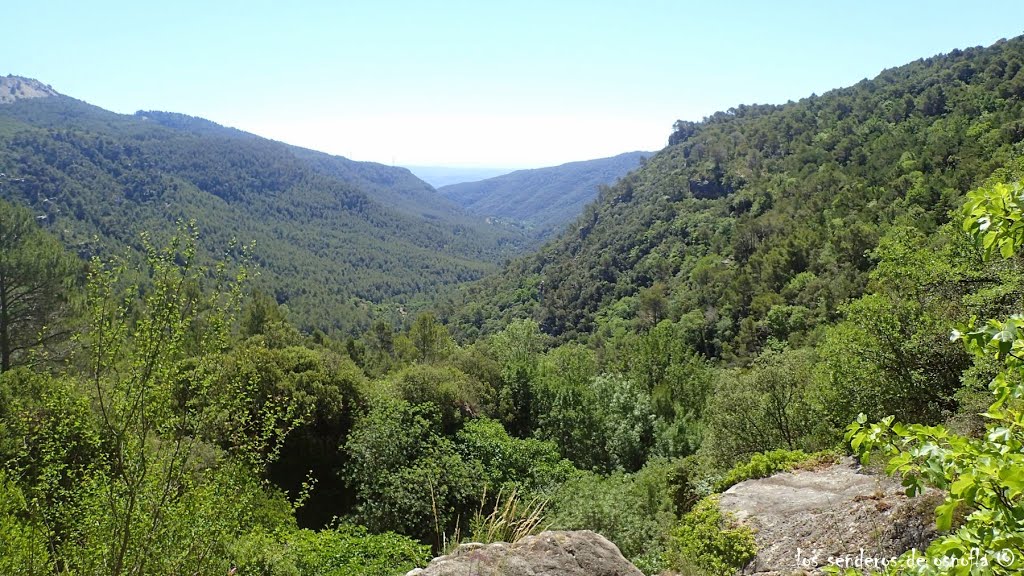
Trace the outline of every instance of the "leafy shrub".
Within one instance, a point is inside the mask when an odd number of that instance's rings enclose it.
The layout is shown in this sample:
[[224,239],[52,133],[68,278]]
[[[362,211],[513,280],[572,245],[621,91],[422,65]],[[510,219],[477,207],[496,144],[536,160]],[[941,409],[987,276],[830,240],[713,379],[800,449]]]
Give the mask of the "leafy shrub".
[[429,548],[407,537],[391,532],[371,534],[363,527],[343,524],[332,529],[319,531],[301,530],[292,535],[288,540],[291,554],[302,576],[387,576],[404,573],[413,568],[424,565],[429,559]]
[[13,483],[8,481],[5,474],[0,470],[0,573],[11,576],[52,573],[53,567],[48,554],[45,529],[28,519],[28,508],[23,494]]
[[[909,495],[920,493],[926,484],[948,491],[943,503],[936,508],[936,527],[942,532],[950,531],[933,541],[924,552],[924,565],[916,567],[916,573],[955,573],[1020,574],[1024,566],[1024,450],[1024,382],[1024,315],[1016,314],[1005,321],[991,320],[977,326],[974,321],[953,331],[951,341],[962,340],[968,351],[977,357],[1002,362],[1002,368],[989,385],[995,399],[983,415],[987,421],[984,434],[976,438],[951,434],[944,427],[896,423],[891,415],[871,425],[863,414],[849,426],[846,438],[865,462],[872,452],[881,452],[888,458],[887,473],[901,475]],[[974,237],[987,259],[997,254],[1005,258],[1013,257],[1024,244],[1024,209],[1019,185],[996,184],[970,192],[966,203],[964,229]],[[959,508],[966,516],[955,528],[954,517]]]
[[720,371],[715,393],[710,402],[708,419],[709,439],[701,449],[724,465],[730,465],[751,454],[779,449],[814,449],[822,444],[819,429],[822,423],[820,409],[817,404],[812,383],[815,358],[813,349],[768,351],[761,355],[751,369],[743,372],[732,370]]
[[797,450],[779,450],[754,454],[747,462],[736,465],[723,476],[715,485],[715,491],[719,492],[724,491],[736,484],[745,480],[765,478],[780,472],[789,471],[802,465],[832,461],[836,460],[836,454],[826,451],[810,454]]
[[666,537],[676,519],[669,479],[674,464],[660,459],[654,459],[637,473],[627,474],[620,471],[604,477],[590,472],[580,473],[565,484],[552,500],[548,509],[553,529],[590,529],[602,534],[617,545],[624,556],[646,573],[652,573],[661,569],[661,554],[664,549]]
[[441,418],[433,404],[412,405],[400,399],[379,398],[372,401],[370,411],[356,421],[345,445],[349,461],[347,478],[359,501],[356,510],[358,522],[375,531],[395,530],[426,541],[438,537],[461,517],[465,518],[475,506],[476,498],[482,491],[481,470],[462,459],[451,439],[441,435]]
[[691,511],[684,515],[677,526],[672,530],[665,555],[665,562],[673,570],[684,573],[692,572],[696,569],[710,576],[731,576],[752,560],[756,554],[756,546],[752,532],[748,527],[734,525],[719,510],[717,496],[710,496],[700,501]]
[[364,527],[342,524],[335,527],[319,531],[301,530],[274,532],[255,530],[247,533],[231,546],[229,552],[240,574],[251,576],[392,576],[425,564],[429,558],[429,547],[394,533],[371,534]]
[[534,439],[521,439],[510,436],[499,422],[486,418],[470,420],[456,435],[457,450],[466,462],[479,463],[482,469],[484,482],[488,490],[495,494],[502,490],[507,491],[516,490],[521,494],[546,494],[556,489],[575,471],[570,462],[560,458],[557,448],[553,442]]
[[390,383],[394,390],[395,395],[412,404],[434,404],[441,417],[443,431],[447,434],[451,434],[460,427],[467,416],[480,411],[481,400],[485,395],[483,388],[455,367],[420,364],[409,366],[390,377]]

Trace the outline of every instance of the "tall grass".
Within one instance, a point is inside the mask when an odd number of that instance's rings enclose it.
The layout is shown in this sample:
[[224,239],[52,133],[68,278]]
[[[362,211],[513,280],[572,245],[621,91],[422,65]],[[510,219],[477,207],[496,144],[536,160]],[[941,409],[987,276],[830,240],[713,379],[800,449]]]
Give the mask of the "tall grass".
[[501,542],[515,543],[525,537],[543,531],[546,527],[543,514],[547,501],[536,497],[525,502],[517,491],[514,487],[507,495],[500,489],[489,514],[485,515],[486,489],[481,500],[481,506],[470,522],[471,541],[484,543]]

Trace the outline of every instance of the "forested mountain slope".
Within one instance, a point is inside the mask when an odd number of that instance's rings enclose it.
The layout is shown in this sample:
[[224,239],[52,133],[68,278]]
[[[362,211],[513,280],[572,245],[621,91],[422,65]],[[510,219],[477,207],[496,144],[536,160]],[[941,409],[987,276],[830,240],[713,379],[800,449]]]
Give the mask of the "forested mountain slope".
[[872,251],[894,221],[928,232],[946,220],[964,192],[1024,151],[1024,40],[1017,38],[988,47],[959,50],[884,71],[872,80],[782,105],[741,105],[697,122],[678,121],[668,147],[649,160],[645,166],[605,191],[564,234],[537,254],[516,261],[501,275],[474,286],[454,316],[463,336],[495,329],[514,317],[534,317],[545,332],[566,339],[647,324],[668,317],[685,325],[692,346],[710,357],[745,355],[756,351],[770,339],[798,341],[806,331],[837,316],[837,305],[862,293],[874,263]]
[[597,197],[600,187],[610,185],[629,172],[639,167],[643,158],[653,155],[646,152],[629,152],[612,157],[564,164],[559,166],[528,170],[522,170],[476,182],[468,182],[441,187],[437,191],[474,214],[513,222],[523,226],[536,238],[545,239],[558,232],[581,213],[585,205]]
[[445,186],[467,182],[474,182],[495,177],[512,172],[514,168],[463,167],[433,166],[420,166],[412,165],[407,167],[418,177],[438,189]]
[[[399,173],[367,171],[194,119],[171,115],[118,116],[28,85],[13,90],[16,102],[0,106],[0,189],[32,210],[0,200],[0,388],[0,539],[12,543],[0,557],[0,573],[152,573],[401,574],[458,540],[489,542],[547,527],[601,532],[645,573],[737,574],[756,555],[756,536],[722,514],[720,494],[745,480],[799,468],[820,469],[853,452],[884,454],[910,494],[936,486],[943,504],[917,502],[912,508],[934,514],[940,537],[912,555],[931,564],[1020,548],[1022,538],[1021,379],[1024,375],[1024,198],[1024,39],[914,62],[848,88],[781,106],[742,106],[696,123],[678,122],[668,148],[602,194],[561,237],[469,291],[439,316],[427,311],[398,326],[380,317],[358,336],[302,334],[300,329],[326,321],[355,327],[379,297],[403,300],[483,270],[509,237],[385,207],[370,184],[395,179],[390,198],[429,198]],[[232,236],[258,240],[255,255],[274,298],[249,292],[232,259],[213,258]],[[173,219],[192,216],[203,226],[205,253],[196,258],[189,226],[167,242]],[[56,234],[81,255],[128,251],[128,257],[87,264],[61,250]],[[136,231],[155,230],[146,261],[138,257]],[[1020,555],[998,562],[1006,575],[1024,572]],[[362,184],[329,175],[351,169]]]
[[203,235],[202,248],[209,255],[227,251],[231,239],[257,243],[253,256],[263,271],[257,285],[288,307],[294,320],[305,328],[354,330],[366,326],[371,308],[385,300],[401,303],[451,283],[478,278],[526,244],[519,234],[479,222],[446,201],[405,169],[353,161],[279,143],[189,116],[157,112],[118,115],[64,96],[54,95],[0,104],[0,197],[30,205],[44,225],[81,255],[108,253],[136,245],[141,231],[169,232],[177,219],[195,219]]

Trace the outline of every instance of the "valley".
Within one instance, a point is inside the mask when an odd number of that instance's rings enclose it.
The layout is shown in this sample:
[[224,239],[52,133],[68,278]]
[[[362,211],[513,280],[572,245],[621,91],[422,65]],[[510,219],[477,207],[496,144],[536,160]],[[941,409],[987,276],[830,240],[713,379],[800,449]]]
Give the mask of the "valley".
[[[643,574],[731,575],[750,569],[765,539],[720,504],[737,484],[791,471],[812,479],[894,474],[876,500],[868,488],[853,500],[880,523],[894,501],[928,519],[920,534],[894,534],[884,553],[934,559],[1002,552],[989,574],[1024,571],[1022,408],[1024,272],[1024,36],[918,59],[854,84],[780,104],[743,104],[671,126],[663,149],[512,173],[434,188],[407,170],[292,146],[192,116],[155,110],[120,115],[61,94],[40,80],[0,77],[0,543],[0,572],[7,574],[149,574],[388,575],[405,573],[467,542],[520,541],[545,529],[597,531]],[[801,534],[782,527],[780,543],[845,542],[843,534]],[[757,510],[759,492],[748,485],[743,510]],[[799,555],[772,548],[777,563]],[[900,516],[889,532],[918,521]]]

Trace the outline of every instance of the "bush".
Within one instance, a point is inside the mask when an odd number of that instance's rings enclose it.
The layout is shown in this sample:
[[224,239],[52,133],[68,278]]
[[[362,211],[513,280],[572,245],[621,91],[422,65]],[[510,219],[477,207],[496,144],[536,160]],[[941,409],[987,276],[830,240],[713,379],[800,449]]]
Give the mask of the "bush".
[[341,525],[333,529],[315,532],[307,530],[298,531],[288,539],[290,552],[302,576],[388,576],[405,573],[415,567],[425,565],[430,558],[428,546],[422,545],[407,537],[391,532],[371,535],[363,526]]
[[590,472],[582,473],[567,482],[551,501],[548,509],[553,529],[590,529],[602,534],[617,545],[624,556],[646,573],[653,573],[661,568],[661,557],[668,533],[676,519],[669,478],[675,464],[655,458],[636,474],[626,474],[620,471],[605,477]]
[[466,462],[479,463],[482,469],[484,482],[490,492],[496,495],[499,490],[518,490],[520,494],[546,494],[558,488],[575,471],[571,463],[561,458],[554,443],[535,439],[521,439],[510,436],[499,422],[486,418],[470,420],[456,435],[457,450]]
[[0,469],[0,573],[11,576],[51,573],[54,569],[47,550],[46,530],[28,518],[28,508],[22,492],[12,483],[8,481],[5,474]]
[[426,541],[437,538],[439,546],[442,532],[454,526],[457,518],[467,518],[482,490],[481,474],[478,466],[472,466],[459,455],[453,442],[441,434],[441,418],[432,404],[411,405],[400,399],[379,398],[373,401],[370,411],[356,421],[345,445],[349,461],[347,478],[358,499],[357,520],[373,531],[395,530]]
[[273,532],[254,530],[235,541],[228,551],[240,573],[250,576],[392,576],[425,564],[429,559],[429,548],[406,537],[393,533],[371,534],[364,527],[344,524],[320,531],[304,530]]
[[673,570],[684,573],[691,573],[696,569],[710,576],[731,576],[751,561],[756,554],[756,546],[752,532],[748,527],[734,525],[719,510],[717,496],[710,496],[698,503],[689,513],[685,514],[671,534],[665,556],[665,563]]
[[706,420],[710,437],[701,450],[721,465],[731,465],[753,454],[780,449],[816,449],[828,444],[821,429],[823,422],[813,386],[813,368],[816,360],[813,349],[769,351],[761,355],[750,370],[742,372],[733,370],[721,370],[715,393],[710,402],[709,415]]
[[770,452],[754,454],[747,462],[736,465],[723,476],[715,485],[715,492],[721,492],[740,482],[751,479],[765,478],[780,472],[785,472],[804,465],[835,461],[837,456],[835,453],[824,451],[812,454],[808,454],[800,450],[775,450]]

